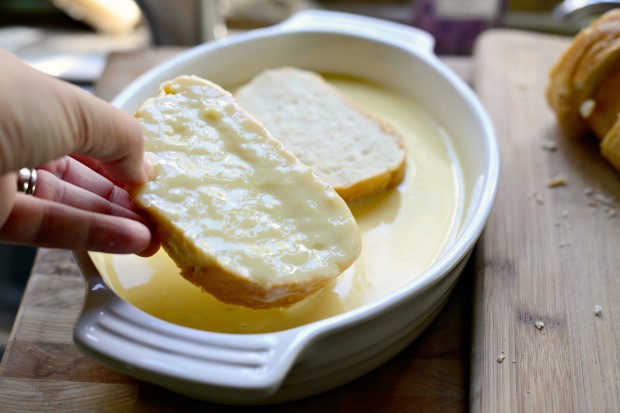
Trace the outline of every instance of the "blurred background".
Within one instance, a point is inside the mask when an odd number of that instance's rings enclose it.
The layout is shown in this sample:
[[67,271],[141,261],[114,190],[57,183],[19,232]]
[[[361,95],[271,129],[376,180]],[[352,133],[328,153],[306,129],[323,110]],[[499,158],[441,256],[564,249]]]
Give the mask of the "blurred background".
[[[237,32],[277,24],[302,9],[326,9],[378,17],[428,30],[437,38],[437,54],[466,56],[471,53],[474,40],[482,31],[492,27],[504,27],[568,35],[572,35],[592,19],[610,8],[619,6],[620,1],[572,0],[294,0],[0,0],[0,47],[10,51],[29,64],[47,73],[78,85],[91,91],[104,69],[109,53],[146,49],[153,47],[185,47],[228,36]],[[0,353],[7,341],[36,253],[32,248],[0,244]]]

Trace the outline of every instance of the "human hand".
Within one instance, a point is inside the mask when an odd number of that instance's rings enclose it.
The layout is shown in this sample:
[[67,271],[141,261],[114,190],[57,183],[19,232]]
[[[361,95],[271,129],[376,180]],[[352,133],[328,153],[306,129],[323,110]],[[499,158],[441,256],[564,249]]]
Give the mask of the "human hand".
[[[121,253],[136,253],[147,256],[156,252],[159,246],[157,239],[148,219],[134,205],[123,187],[147,182],[149,170],[143,159],[143,135],[138,122],[131,116],[76,87],[41,73],[23,64],[13,56],[0,50],[0,64],[3,69],[0,79],[0,148],[0,242],[46,247]],[[38,177],[34,197],[16,191],[17,171],[23,167],[38,167]]]

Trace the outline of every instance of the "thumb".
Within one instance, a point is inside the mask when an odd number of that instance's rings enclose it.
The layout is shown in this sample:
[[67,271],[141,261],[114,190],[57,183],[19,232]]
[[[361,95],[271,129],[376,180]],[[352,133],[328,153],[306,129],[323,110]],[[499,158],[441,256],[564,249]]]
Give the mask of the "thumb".
[[91,95],[83,96],[84,91],[76,90],[74,96],[68,97],[73,100],[74,108],[67,113],[67,117],[73,117],[72,124],[77,126],[73,133],[76,138],[76,145],[72,153],[86,156],[99,160],[107,175],[113,180],[130,185],[140,184],[147,181],[147,170],[149,166],[144,159],[144,140],[142,128],[134,117],[107,103]]
[[68,154],[79,154],[91,157],[99,160],[110,178],[129,185],[144,183],[147,179],[143,155],[144,140],[141,127],[135,118],[106,102],[75,86],[42,73],[22,63],[8,52],[0,51],[0,59],[3,69],[3,75],[0,79],[0,89],[4,91],[0,97],[0,110],[3,114],[0,121],[0,173],[16,170],[24,166],[38,166]]

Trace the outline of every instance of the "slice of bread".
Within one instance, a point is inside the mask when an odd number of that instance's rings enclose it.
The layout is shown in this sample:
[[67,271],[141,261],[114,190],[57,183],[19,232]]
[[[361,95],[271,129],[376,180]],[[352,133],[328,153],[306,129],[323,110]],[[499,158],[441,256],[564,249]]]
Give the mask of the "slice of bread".
[[278,307],[291,305],[321,288],[352,264],[360,253],[361,241],[359,230],[347,205],[330,186],[318,179],[309,167],[303,164],[267,132],[263,126],[237,105],[231,94],[211,82],[192,76],[183,76],[162,84],[158,96],[145,101],[135,115],[144,128],[146,156],[152,161],[155,171],[153,179],[143,186],[131,189],[135,202],[150,213],[157,225],[163,247],[180,268],[182,276],[224,302],[256,308]]
[[372,195],[387,188],[398,185],[403,179],[406,167],[406,152],[402,138],[392,127],[364,112],[316,73],[288,67],[264,71],[234,93],[238,103],[252,114],[279,140],[304,163],[313,169],[318,176],[330,185],[348,202]]

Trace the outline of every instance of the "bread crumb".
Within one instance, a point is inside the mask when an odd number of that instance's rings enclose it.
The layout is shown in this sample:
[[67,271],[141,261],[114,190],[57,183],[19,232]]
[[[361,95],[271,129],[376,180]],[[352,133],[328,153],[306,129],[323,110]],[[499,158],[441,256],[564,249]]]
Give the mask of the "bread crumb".
[[556,142],[552,140],[546,140],[539,146],[543,149],[548,151],[553,152],[557,150],[558,146]]
[[555,187],[566,186],[568,182],[567,181],[565,177],[561,175],[559,175],[554,178],[550,180],[545,184],[547,185],[545,186],[554,188]]
[[542,330],[543,329],[545,325],[543,321],[537,321],[536,320],[535,325],[538,330]]
[[615,204],[615,200],[613,197],[609,196],[596,192],[592,194],[592,198],[598,202],[602,204],[604,204],[608,206],[612,206]]
[[595,108],[596,104],[596,102],[592,99],[588,99],[581,104],[580,109],[580,113],[583,118],[587,118],[591,115]]
[[505,355],[503,351],[497,358],[497,363],[502,363],[505,359],[506,356]]
[[591,212],[595,212],[600,206],[602,206],[602,210],[605,215],[609,218],[613,218],[617,215],[617,211],[614,207],[616,206],[616,201],[614,197],[603,194],[595,191],[591,188],[584,188],[584,194],[589,197],[587,204]]
[[602,314],[602,306],[598,305],[595,305],[594,308],[594,312],[595,316],[600,317]]
[[536,192],[531,192],[533,193],[528,194],[528,199],[534,199],[537,204],[542,205],[544,204],[544,197]]
[[591,187],[587,187],[583,190],[585,195],[591,198],[590,205],[594,202],[605,205],[610,207],[616,204],[614,196],[609,196],[599,192],[594,191]]
[[610,218],[612,218],[616,216],[616,210],[610,207],[606,206],[603,209],[604,213]]

